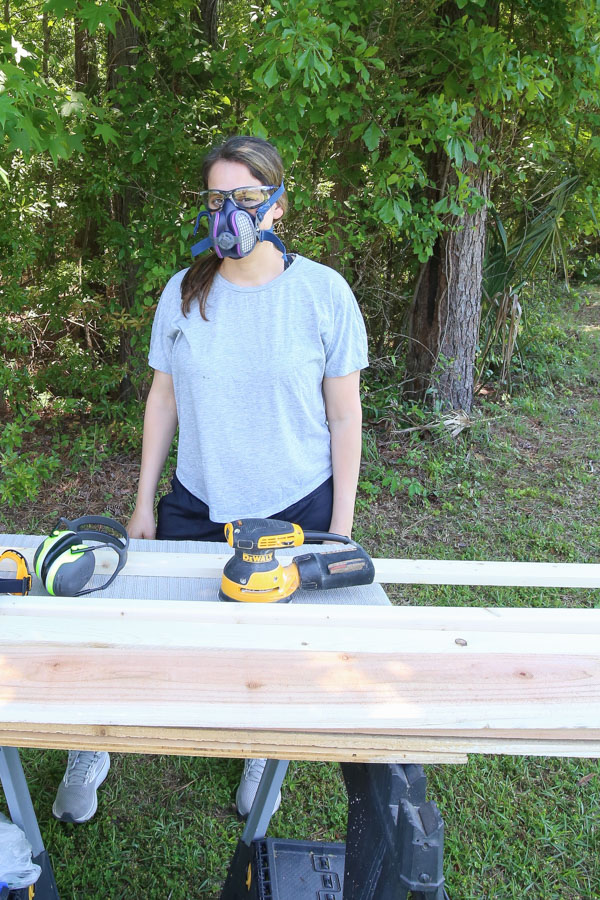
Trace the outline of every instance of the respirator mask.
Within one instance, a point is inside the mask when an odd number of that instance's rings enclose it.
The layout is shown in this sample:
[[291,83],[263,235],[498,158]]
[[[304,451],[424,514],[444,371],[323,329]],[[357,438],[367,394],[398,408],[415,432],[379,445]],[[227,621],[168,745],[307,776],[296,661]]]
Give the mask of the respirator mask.
[[282,195],[285,191],[283,180],[280,186],[267,186],[240,188],[229,191],[210,190],[202,192],[201,196],[208,209],[199,213],[195,225],[193,235],[196,236],[202,218],[208,218],[209,236],[194,244],[191,249],[191,253],[194,257],[212,247],[219,258],[241,259],[249,255],[258,242],[270,241],[282,252],[285,261],[287,252],[282,241],[269,229],[260,229],[261,222],[268,211]]

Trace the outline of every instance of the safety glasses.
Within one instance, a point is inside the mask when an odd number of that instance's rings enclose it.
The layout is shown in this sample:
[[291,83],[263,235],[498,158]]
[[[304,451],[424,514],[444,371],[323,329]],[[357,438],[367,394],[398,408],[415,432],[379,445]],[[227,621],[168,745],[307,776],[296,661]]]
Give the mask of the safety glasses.
[[256,186],[240,187],[230,191],[226,191],[215,189],[202,191],[199,195],[201,201],[208,210],[215,211],[222,209],[226,200],[230,198],[237,207],[246,210],[252,210],[256,209],[269,200],[272,194],[278,187],[270,184],[270,186]]

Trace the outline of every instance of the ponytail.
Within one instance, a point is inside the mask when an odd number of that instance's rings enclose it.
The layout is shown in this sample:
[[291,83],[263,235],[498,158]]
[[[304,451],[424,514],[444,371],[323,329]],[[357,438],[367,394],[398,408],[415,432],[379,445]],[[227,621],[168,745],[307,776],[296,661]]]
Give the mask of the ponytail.
[[215,277],[221,263],[221,259],[212,253],[207,257],[194,263],[188,270],[183,279],[181,286],[182,303],[181,308],[184,316],[188,316],[194,299],[198,300],[201,317],[207,322],[206,309],[207,299]]

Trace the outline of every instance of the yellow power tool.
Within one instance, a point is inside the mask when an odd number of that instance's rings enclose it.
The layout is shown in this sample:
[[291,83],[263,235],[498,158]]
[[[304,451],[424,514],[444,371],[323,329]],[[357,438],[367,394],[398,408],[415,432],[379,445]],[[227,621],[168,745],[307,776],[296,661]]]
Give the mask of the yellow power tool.
[[[229,522],[225,527],[225,536],[230,546],[234,548],[234,554],[224,567],[219,596],[223,601],[256,602],[288,602],[298,589],[319,590],[368,584],[374,581],[374,565],[369,555],[360,545],[346,536],[326,532],[304,531],[298,525],[279,520],[252,518]],[[324,552],[304,554],[294,557],[289,565],[283,567],[274,554],[276,549],[299,546],[303,543],[333,541],[347,545],[343,548]]]
[[16,578],[8,578],[0,577],[0,593],[8,593],[16,595],[25,595],[29,594],[32,584],[32,577],[29,570],[27,560],[18,550],[6,549],[0,556],[0,562],[6,559],[10,560],[16,564]]

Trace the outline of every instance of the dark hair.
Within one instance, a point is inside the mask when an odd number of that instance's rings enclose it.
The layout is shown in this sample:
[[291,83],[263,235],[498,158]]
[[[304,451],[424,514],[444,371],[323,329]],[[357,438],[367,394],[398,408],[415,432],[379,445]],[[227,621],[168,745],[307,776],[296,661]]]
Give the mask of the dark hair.
[[[209,151],[203,161],[202,172],[204,188],[208,188],[208,179],[212,166],[219,160],[236,162],[244,164],[255,178],[259,179],[262,184],[280,185],[283,179],[283,165],[280,155],[274,146],[267,141],[257,137],[235,136]],[[222,261],[216,254],[212,253],[193,264],[184,277],[181,287],[183,315],[188,315],[194,300],[198,299],[201,316],[206,320],[206,304],[209,292],[218,269]],[[287,208],[287,196],[285,191],[278,202],[285,212]]]

